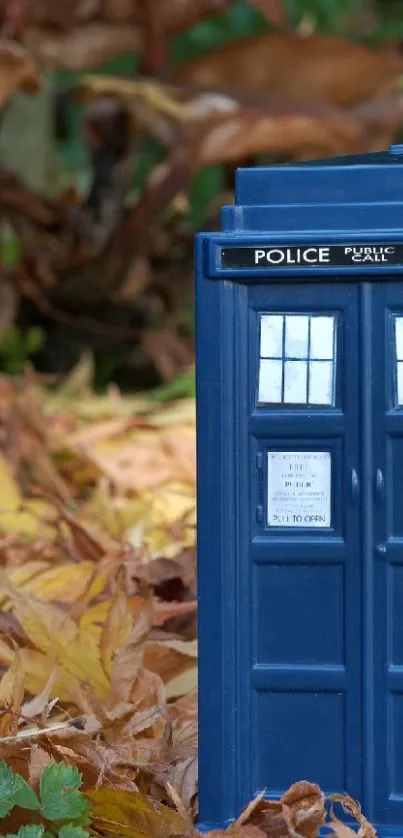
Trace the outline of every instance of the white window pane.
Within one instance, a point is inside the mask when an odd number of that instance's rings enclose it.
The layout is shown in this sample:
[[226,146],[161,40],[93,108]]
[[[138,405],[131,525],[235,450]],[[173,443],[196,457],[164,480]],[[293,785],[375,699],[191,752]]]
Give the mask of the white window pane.
[[260,352],[261,357],[272,358],[281,358],[283,353],[283,315],[263,315],[261,318],[261,329]]
[[332,405],[334,402],[333,388],[334,366],[332,361],[312,361],[310,365],[309,396],[308,402],[313,405]]
[[262,403],[280,403],[282,392],[282,360],[271,360],[263,359],[260,361],[259,380],[258,402]]
[[287,315],[285,318],[285,358],[307,358],[308,352],[308,339],[309,317],[300,315]]
[[310,358],[315,359],[327,359],[332,360],[334,356],[334,322],[335,318],[332,316],[317,316],[311,318],[311,331]]
[[395,320],[396,349],[396,356],[398,360],[403,360],[403,317],[396,317]]
[[397,365],[397,401],[399,406],[403,404],[403,362],[399,362]]
[[286,361],[284,365],[284,403],[295,404],[306,404],[307,400],[307,361]]

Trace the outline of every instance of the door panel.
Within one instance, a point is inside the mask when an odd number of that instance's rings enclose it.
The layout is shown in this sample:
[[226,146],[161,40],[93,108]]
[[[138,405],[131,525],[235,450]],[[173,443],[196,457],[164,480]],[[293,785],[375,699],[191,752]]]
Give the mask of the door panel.
[[403,348],[402,344],[403,310],[403,291],[400,283],[379,283],[373,288],[374,308],[372,336],[373,390],[373,490],[374,496],[373,567],[373,624],[374,628],[373,647],[374,672],[369,674],[368,688],[374,690],[374,817],[378,823],[394,824],[403,822],[403,491],[403,378]]
[[248,661],[247,694],[252,696],[243,726],[243,741],[252,758],[251,795],[265,786],[268,794],[278,795],[293,782],[303,777],[319,783],[326,792],[344,789],[361,800],[361,586],[359,458],[359,285],[328,284],[299,287],[291,284],[287,290],[290,306],[284,308],[284,286],[252,286],[248,289],[250,349],[250,369],[255,368],[255,374],[249,376],[249,453],[251,466],[250,529],[250,657]]

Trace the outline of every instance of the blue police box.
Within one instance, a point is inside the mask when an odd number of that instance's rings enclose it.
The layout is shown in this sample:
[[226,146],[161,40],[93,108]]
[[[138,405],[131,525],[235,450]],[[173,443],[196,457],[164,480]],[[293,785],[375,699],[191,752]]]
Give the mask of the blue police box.
[[386,153],[238,171],[235,206],[222,209],[222,232],[199,235],[196,248],[197,291],[198,553],[200,663],[199,698],[200,730],[200,818],[204,828],[231,821],[255,794],[265,788],[268,797],[279,797],[293,782],[302,779],[318,782],[325,792],[345,791],[361,802],[365,813],[385,835],[403,834],[403,146],[393,146]]

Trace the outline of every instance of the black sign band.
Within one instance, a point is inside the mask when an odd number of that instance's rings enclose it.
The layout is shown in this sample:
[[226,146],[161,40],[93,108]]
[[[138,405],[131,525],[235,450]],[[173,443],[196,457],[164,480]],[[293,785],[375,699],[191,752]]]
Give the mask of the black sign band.
[[383,244],[315,245],[288,246],[226,247],[221,249],[221,268],[226,269],[270,269],[303,267],[308,268],[330,266],[341,267],[346,266],[403,265],[403,244]]

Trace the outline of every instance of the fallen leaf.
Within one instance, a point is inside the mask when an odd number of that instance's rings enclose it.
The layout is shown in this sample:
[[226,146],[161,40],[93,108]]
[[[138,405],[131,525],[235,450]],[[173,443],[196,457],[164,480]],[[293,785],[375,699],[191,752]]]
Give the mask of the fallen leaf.
[[197,658],[197,641],[191,641],[187,642],[183,641],[167,640],[168,641],[152,642],[146,643],[144,659],[144,665],[149,669],[159,675],[166,684],[176,677],[189,669],[193,669]]
[[330,102],[336,105],[351,105],[396,92],[403,69],[403,57],[384,50],[350,42],[339,37],[320,34],[303,35],[293,32],[280,32],[272,31],[256,36],[244,38],[215,50],[191,62],[178,66],[170,76],[175,84],[193,85],[214,90],[237,87],[276,93],[281,96],[295,96],[303,100],[311,99]]
[[105,698],[109,690],[109,684],[101,665],[99,648],[91,638],[81,634],[77,625],[62,609],[54,605],[43,603],[19,591],[11,590],[9,593],[13,603],[14,612],[31,642],[37,649],[45,655],[50,667],[55,664],[59,664],[65,671],[67,675],[85,683],[89,683],[100,698]]
[[138,792],[129,793],[103,788],[96,791],[87,792],[87,796],[93,806],[93,825],[107,836],[127,836],[127,838],[168,838],[172,836],[185,835],[192,832],[191,823],[187,823],[179,814],[166,806],[155,802]]
[[149,630],[149,617],[144,609],[137,617],[129,634],[125,638],[122,646],[116,649],[112,659],[110,674],[110,690],[107,702],[107,707],[112,707],[122,702],[126,702],[130,700],[133,688],[143,663],[144,653],[144,642]]
[[2,711],[0,722],[0,737],[15,735],[18,728],[18,722],[24,697],[25,685],[25,672],[22,659],[20,652],[17,651],[11,665],[2,677],[0,681],[0,708]]
[[112,662],[114,654],[125,646],[132,631],[133,627],[133,614],[126,596],[122,591],[118,590],[112,600],[110,606],[101,636],[100,644],[102,664],[107,675],[111,677]]
[[334,814],[333,807],[331,810],[331,819],[328,825],[332,831],[336,834],[337,838],[350,838],[358,834],[359,838],[377,838],[377,833],[375,829],[372,825],[362,813],[360,805],[352,798],[346,794],[333,794],[328,796],[331,803],[339,803],[347,814],[355,819],[359,825],[359,829],[357,833],[337,819]]
[[29,51],[16,42],[0,38],[0,108],[3,108],[10,97],[17,91],[22,91],[26,93],[33,93],[37,91],[40,83],[39,72],[34,60]]
[[34,696],[31,700],[25,703],[22,708],[22,713],[25,719],[33,719],[44,714],[45,710],[50,706],[50,696],[56,680],[56,670],[52,670],[49,678],[43,690],[39,694]]

